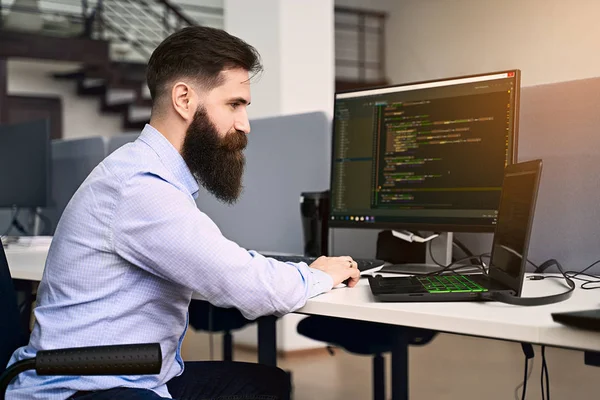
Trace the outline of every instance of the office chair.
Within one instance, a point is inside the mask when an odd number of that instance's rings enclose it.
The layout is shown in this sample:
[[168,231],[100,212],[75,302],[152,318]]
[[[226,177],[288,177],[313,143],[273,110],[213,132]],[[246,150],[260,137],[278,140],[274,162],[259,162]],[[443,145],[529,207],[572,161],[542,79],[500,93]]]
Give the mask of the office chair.
[[36,358],[23,360],[15,363],[3,371],[14,351],[19,347],[27,344],[27,338],[22,329],[17,299],[3,246],[0,238],[0,305],[2,309],[0,316],[0,367],[0,400],[4,400],[6,389],[14,377],[26,370],[35,369],[38,375],[134,375],[159,374],[163,361],[159,343],[106,346],[62,349],[37,352]]
[[201,331],[206,331],[211,333],[224,332],[223,340],[222,357],[223,361],[233,361],[233,346],[232,331],[240,329],[249,324],[255,322],[247,319],[242,315],[240,311],[234,308],[222,308],[211,305],[209,302],[200,300],[192,300],[189,307],[189,324],[195,329]]
[[396,359],[392,358],[392,388],[394,392],[399,389],[408,393],[408,382],[406,378],[408,369],[407,361],[408,345],[426,345],[435,337],[436,332],[420,329],[376,323],[365,321],[319,316],[310,316],[299,322],[297,329],[298,333],[314,340],[325,342],[342,348],[351,353],[363,355],[373,355],[373,400],[385,400],[385,366],[383,354],[393,350],[398,351]]

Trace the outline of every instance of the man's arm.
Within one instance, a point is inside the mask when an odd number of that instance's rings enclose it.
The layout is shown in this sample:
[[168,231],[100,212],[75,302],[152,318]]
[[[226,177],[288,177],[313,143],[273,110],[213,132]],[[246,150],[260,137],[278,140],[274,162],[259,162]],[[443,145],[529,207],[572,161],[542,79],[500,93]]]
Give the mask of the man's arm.
[[132,177],[125,185],[116,206],[113,224],[113,247],[119,255],[134,265],[160,277],[187,287],[199,293],[216,306],[238,308],[249,320],[264,315],[282,315],[293,311],[303,306],[309,297],[330,290],[334,282],[330,275],[301,263],[297,264],[279,262],[248,251],[224,237],[212,220],[198,209],[191,198],[171,184],[151,173]]

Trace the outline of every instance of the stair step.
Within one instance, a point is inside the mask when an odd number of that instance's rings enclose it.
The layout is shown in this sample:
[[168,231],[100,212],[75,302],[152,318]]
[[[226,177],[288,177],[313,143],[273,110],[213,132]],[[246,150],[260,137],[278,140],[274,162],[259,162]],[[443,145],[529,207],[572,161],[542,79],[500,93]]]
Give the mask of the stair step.
[[82,78],[81,83],[82,87],[87,88],[102,86],[106,86],[106,80],[101,78]]
[[129,109],[128,115],[128,119],[133,122],[142,121],[146,122],[149,121],[151,114],[151,109],[148,107],[143,107],[131,106]]
[[152,106],[152,99],[148,98],[138,98],[131,104],[138,107],[146,107],[151,108]]
[[107,113],[122,113],[127,112],[128,108],[129,110],[130,103],[125,102],[125,103],[108,104],[104,102],[102,102],[100,108],[101,111]]
[[73,80],[75,80],[85,78],[85,71],[82,69],[79,69],[75,70],[66,72],[52,73],[51,76],[56,79]]
[[94,86],[89,87],[85,87],[79,82],[77,86],[77,94],[81,96],[103,96],[107,93],[107,89],[106,85]]

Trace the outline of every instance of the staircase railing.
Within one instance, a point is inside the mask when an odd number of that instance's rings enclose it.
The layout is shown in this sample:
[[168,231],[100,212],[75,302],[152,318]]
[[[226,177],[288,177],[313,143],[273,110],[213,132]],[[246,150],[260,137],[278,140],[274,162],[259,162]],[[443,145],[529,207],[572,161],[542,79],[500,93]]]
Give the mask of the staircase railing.
[[54,35],[68,37],[84,37],[107,40],[111,45],[111,59],[116,61],[137,62],[146,62],[153,49],[168,35],[182,27],[196,24],[223,27],[223,10],[219,8],[188,4],[178,4],[165,0],[0,0],[0,29],[35,32],[46,35]]

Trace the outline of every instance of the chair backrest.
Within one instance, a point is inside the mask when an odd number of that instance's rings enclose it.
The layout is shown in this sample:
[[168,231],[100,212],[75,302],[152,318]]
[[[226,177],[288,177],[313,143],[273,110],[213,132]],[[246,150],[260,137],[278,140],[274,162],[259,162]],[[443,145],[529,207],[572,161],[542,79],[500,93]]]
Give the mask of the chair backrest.
[[108,144],[107,155],[109,155],[116,150],[122,146],[128,143],[135,141],[139,136],[141,132],[133,132],[131,133],[125,133],[113,136],[108,139]]
[[76,191],[95,167],[105,158],[106,152],[106,147],[103,138],[98,137],[69,140],[53,140],[52,145],[52,193],[51,206],[47,208],[43,209],[42,213],[50,222],[51,227],[44,229],[42,234],[49,235],[53,235],[59,220],[68,203]]
[[25,344],[26,338],[21,329],[17,300],[6,257],[3,246],[0,238],[0,306],[2,310],[0,313],[0,372],[3,371],[13,352],[19,347]]

